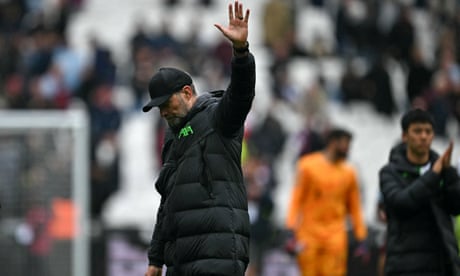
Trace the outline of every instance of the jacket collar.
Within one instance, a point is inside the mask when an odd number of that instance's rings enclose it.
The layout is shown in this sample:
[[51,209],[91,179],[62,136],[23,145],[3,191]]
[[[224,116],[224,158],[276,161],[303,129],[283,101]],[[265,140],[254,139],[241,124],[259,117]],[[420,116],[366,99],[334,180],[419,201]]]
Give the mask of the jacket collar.
[[217,97],[212,93],[216,93],[214,92],[209,92],[204,94],[197,97],[197,99],[192,107],[179,125],[173,128],[171,128],[171,130],[175,135],[179,134],[180,130],[183,129],[186,124],[198,113],[203,110],[210,104],[214,102],[218,101],[218,97]]
[[[407,144],[400,142],[392,148],[390,152],[389,161],[397,170],[406,172],[410,173],[419,174],[419,170],[420,166],[410,163],[406,156]],[[434,163],[439,156],[434,150],[430,150],[429,162]]]

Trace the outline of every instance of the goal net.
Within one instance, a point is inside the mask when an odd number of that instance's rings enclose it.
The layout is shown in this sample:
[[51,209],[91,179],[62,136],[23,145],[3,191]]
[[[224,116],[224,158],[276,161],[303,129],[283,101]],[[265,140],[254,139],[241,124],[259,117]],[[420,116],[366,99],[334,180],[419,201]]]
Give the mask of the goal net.
[[0,111],[0,271],[0,275],[35,275],[39,276],[60,275],[83,276],[89,275],[89,263],[88,168],[89,156],[88,121],[86,113],[81,110],[69,110],[67,111]]

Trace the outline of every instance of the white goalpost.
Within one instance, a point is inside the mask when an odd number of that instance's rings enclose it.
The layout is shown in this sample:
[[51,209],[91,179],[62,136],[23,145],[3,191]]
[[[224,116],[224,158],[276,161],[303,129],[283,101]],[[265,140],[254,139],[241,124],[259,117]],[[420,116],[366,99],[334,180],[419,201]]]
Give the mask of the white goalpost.
[[[0,111],[0,205],[0,248],[4,248],[0,253],[0,275],[21,275],[29,269],[36,269],[32,275],[60,275],[89,276],[89,233],[90,229],[89,208],[89,149],[90,149],[88,116],[84,110],[72,109],[63,111],[12,111],[8,110]],[[42,209],[34,208],[38,202]]]

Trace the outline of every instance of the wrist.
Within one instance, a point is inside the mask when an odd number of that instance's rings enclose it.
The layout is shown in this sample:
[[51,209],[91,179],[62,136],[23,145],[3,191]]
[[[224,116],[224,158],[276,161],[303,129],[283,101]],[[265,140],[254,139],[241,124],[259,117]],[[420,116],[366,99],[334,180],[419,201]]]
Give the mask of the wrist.
[[233,43],[233,52],[235,56],[246,56],[249,51],[249,43],[246,41],[244,42]]
[[233,49],[240,49],[247,48],[249,47],[249,43],[246,41],[234,41],[232,45]]
[[432,172],[438,175],[440,175],[442,170],[443,169],[437,168],[432,168]]

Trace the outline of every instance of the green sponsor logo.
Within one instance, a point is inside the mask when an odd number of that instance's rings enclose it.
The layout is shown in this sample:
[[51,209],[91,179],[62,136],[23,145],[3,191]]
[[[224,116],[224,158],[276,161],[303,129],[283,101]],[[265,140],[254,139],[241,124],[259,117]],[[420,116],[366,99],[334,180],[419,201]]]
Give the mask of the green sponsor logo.
[[183,137],[185,137],[189,135],[193,134],[193,130],[191,126],[189,125],[188,125],[184,127],[180,130],[178,137],[179,139]]

